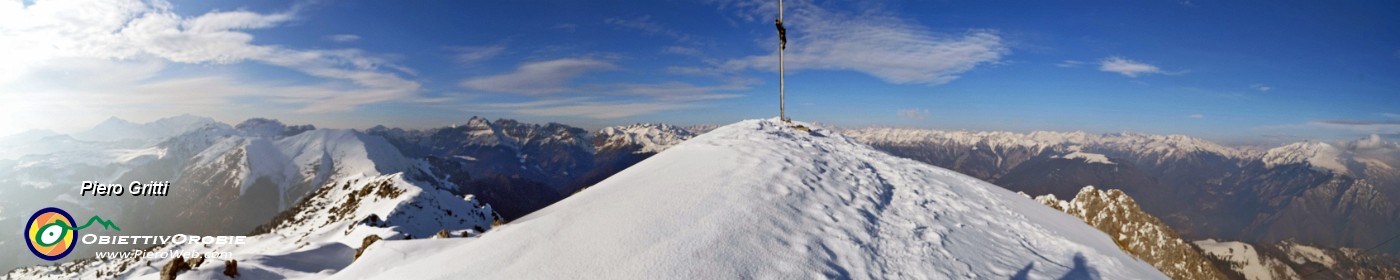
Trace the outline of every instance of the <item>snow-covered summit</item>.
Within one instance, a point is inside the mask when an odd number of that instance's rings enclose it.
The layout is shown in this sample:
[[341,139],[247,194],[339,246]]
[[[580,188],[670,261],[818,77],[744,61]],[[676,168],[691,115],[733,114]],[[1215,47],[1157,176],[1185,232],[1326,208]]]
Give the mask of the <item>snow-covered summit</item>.
[[400,278],[406,275],[428,279],[522,279],[601,278],[623,279],[802,278],[962,279],[967,278],[1048,278],[1166,279],[1160,272],[1120,251],[1109,237],[1077,219],[980,180],[937,167],[891,156],[828,130],[815,127],[810,133],[793,129],[778,120],[748,120],[720,128],[670,148],[575,195],[474,239],[445,239],[386,242],[369,247],[363,256],[332,278]]
[[1038,153],[1048,149],[1069,150],[1078,150],[1082,147],[1089,147],[1130,152],[1161,159],[1183,158],[1197,153],[1210,153],[1229,158],[1252,158],[1258,156],[1251,152],[1223,146],[1203,139],[1181,135],[1151,135],[1127,132],[1108,134],[1093,134],[1080,131],[1068,132],[1037,131],[1029,133],[1020,133],[1000,131],[948,131],[924,129],[884,128],[865,128],[842,132],[865,143],[898,144],[908,144],[927,143],[975,147],[982,146],[994,149],[1003,149],[1016,147],[1029,149]]
[[1339,174],[1346,174],[1348,169],[1342,158],[1344,151],[1330,144],[1319,142],[1298,142],[1271,149],[1267,151],[1262,159],[1266,166],[1271,168],[1279,165],[1298,164],[1307,164],[1316,169],[1335,172]]
[[350,130],[318,129],[279,139],[253,136],[235,136],[224,138],[191,158],[192,163],[183,173],[199,177],[206,174],[230,173],[228,176],[202,176],[217,179],[228,178],[228,182],[207,182],[203,185],[237,187],[241,196],[258,180],[265,179],[277,186],[279,196],[278,209],[284,209],[309,190],[307,186],[319,186],[333,179],[343,179],[355,176],[373,176],[408,171],[412,163],[381,137],[365,134]]
[[1064,155],[1054,156],[1054,158],[1074,159],[1081,160],[1085,161],[1086,163],[1097,164],[1101,164],[1112,165],[1116,164],[1107,157],[1107,156],[1100,154],[1076,151]]
[[618,126],[603,128],[595,135],[595,141],[600,143],[595,146],[600,150],[615,149],[630,145],[640,146],[633,153],[657,153],[676,145],[695,136],[692,133],[682,128],[666,124],[658,124],[640,123],[626,126]]

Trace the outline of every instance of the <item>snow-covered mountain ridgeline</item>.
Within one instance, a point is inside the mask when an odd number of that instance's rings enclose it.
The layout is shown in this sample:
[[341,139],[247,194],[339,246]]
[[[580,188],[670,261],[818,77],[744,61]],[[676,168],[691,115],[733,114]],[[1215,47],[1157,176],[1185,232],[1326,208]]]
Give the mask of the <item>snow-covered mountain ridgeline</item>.
[[[435,185],[406,178],[402,172],[389,175],[372,176],[350,175],[340,183],[331,183],[319,188],[271,222],[259,227],[244,245],[166,245],[131,251],[157,254],[173,252],[192,253],[230,252],[231,260],[207,255],[202,265],[177,275],[182,279],[228,279],[223,273],[229,260],[236,261],[237,270],[242,279],[320,279],[330,275],[350,264],[367,237],[376,236],[384,241],[433,237],[441,234],[450,237],[476,236],[489,229],[496,217],[490,206],[482,204],[470,195],[460,197],[448,190],[455,188],[452,184]],[[88,258],[51,265],[20,268],[0,277],[6,279],[90,279],[111,277],[126,279],[161,279],[161,270],[173,259],[136,256],[110,258]]]
[[1220,267],[1229,267],[1236,274],[1235,279],[1281,280],[1290,279],[1400,279],[1400,262],[1391,256],[1367,252],[1363,249],[1351,248],[1338,249],[1310,246],[1288,241],[1281,241],[1269,243],[1253,243],[1207,239],[1192,242],[1197,246]]
[[[1257,242],[1270,242],[1293,239],[1304,243],[1332,247],[1370,247],[1400,232],[1400,171],[1392,167],[1400,155],[1400,144],[1384,141],[1378,135],[1344,143],[1301,142],[1259,152],[1226,147],[1193,137],[1148,135],[1130,133],[1104,134],[1045,132],[1024,133],[943,131],[916,129],[869,128],[842,132],[880,150],[969,174],[1015,191],[1038,195],[1074,196],[1081,187],[1089,185],[1119,189],[1136,198],[1144,210],[1159,217],[1189,239],[1219,238]],[[1400,243],[1390,243],[1382,251],[1400,253]]]
[[[138,124],[113,118],[88,131],[76,133],[88,141],[47,131],[34,131],[0,139],[0,220],[24,220],[32,210],[55,205],[79,216],[99,214],[118,221],[132,233],[241,234],[264,223],[318,187],[362,176],[400,174],[418,182],[455,185],[449,190],[458,195],[473,194],[485,204],[502,205],[517,217],[563,198],[552,183],[581,184],[598,181],[668,146],[692,136],[683,129],[662,125],[638,125],[606,129],[596,137],[577,128],[556,124],[540,126],[499,119],[494,125],[476,117],[461,126],[424,131],[377,128],[366,132],[317,128],[309,125],[285,125],[275,120],[253,118],[232,127],[208,118],[184,115]],[[168,180],[175,186],[169,197],[149,199],[77,197],[79,181],[114,182]],[[19,228],[1,235],[0,270],[37,263],[21,242]],[[82,246],[74,255],[91,255],[93,251],[123,250],[129,247]],[[412,135],[429,135],[431,139],[416,139]]]
[[[381,242],[369,247],[361,258],[331,278],[393,278],[409,275],[429,279],[518,279],[607,278],[614,279],[817,278],[940,279],[983,278],[1049,279],[1053,278],[1162,279],[1166,277],[1148,265],[1121,252],[1107,236],[1075,218],[998,187],[955,172],[882,153],[836,133],[816,127],[811,133],[795,130],[775,120],[748,120],[713,130],[656,155],[562,201],[473,239],[443,239]],[[414,252],[412,258],[404,258],[401,252]]]
[[380,127],[370,128],[366,133],[384,137],[410,157],[431,157],[455,163],[472,176],[471,180],[462,183],[464,192],[475,194],[482,200],[497,206],[496,210],[509,219],[514,219],[546,206],[582,188],[593,184],[658,152],[694,136],[685,129],[663,124],[639,124],[607,128],[591,133],[580,128],[554,123],[544,125],[523,123],[506,119],[491,121],[478,117],[473,117],[464,124],[425,130],[409,130]]
[[1108,234],[1121,249],[1131,255],[1151,264],[1173,279],[1230,279],[1200,251],[1182,239],[1168,226],[1153,216],[1142,211],[1131,197],[1118,190],[1100,190],[1088,185],[1069,200],[1060,200],[1053,194],[1035,197],[1036,201],[1081,219],[1088,224]]

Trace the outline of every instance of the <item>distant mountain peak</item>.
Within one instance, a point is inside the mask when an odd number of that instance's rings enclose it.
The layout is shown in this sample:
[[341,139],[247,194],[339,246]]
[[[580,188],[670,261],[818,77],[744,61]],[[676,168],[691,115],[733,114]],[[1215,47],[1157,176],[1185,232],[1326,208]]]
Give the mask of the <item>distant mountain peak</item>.
[[598,149],[602,150],[611,149],[618,149],[628,145],[636,148],[632,153],[656,153],[681,143],[696,135],[685,129],[667,124],[638,123],[629,125],[609,127],[599,130],[596,140]]
[[1116,163],[1110,160],[1107,156],[1100,154],[1094,153],[1090,153],[1078,151],[1075,151],[1070,153],[1062,155],[1053,156],[1053,158],[1074,159],[1081,160],[1087,163],[1098,164],[1115,165]]
[[1304,141],[1290,144],[1268,150],[1262,158],[1267,167],[1272,167],[1291,164],[1305,164],[1322,171],[1331,171],[1340,174],[1348,174],[1348,169],[1343,157],[1345,151],[1327,143],[1311,141]]
[[152,140],[158,140],[172,137],[196,130],[212,127],[225,128],[229,126],[216,121],[211,118],[184,114],[176,116],[162,118],[146,123],[134,123],[115,116],[111,117],[88,130],[72,134],[75,139],[90,141],[114,141],[131,139]]

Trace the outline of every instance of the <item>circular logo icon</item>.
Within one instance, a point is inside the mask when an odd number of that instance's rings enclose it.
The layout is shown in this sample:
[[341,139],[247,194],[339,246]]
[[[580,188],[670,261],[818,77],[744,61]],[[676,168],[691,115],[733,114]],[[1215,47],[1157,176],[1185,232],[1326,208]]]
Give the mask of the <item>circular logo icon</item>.
[[45,260],[52,261],[61,259],[73,251],[75,238],[77,231],[73,229],[75,220],[66,212],[58,208],[50,207],[39,210],[33,214],[26,225],[25,231],[28,247],[35,256]]

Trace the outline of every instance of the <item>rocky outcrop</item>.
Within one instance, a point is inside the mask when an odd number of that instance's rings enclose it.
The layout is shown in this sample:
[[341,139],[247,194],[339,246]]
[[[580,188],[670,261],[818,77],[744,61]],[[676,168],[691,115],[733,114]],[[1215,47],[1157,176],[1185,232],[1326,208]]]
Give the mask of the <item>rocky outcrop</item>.
[[1034,198],[1041,203],[1079,218],[1094,227],[1109,235],[1122,250],[1152,265],[1170,277],[1177,279],[1228,279],[1197,248],[1182,239],[1168,226],[1155,217],[1143,211],[1131,197],[1118,190],[1101,190],[1089,186],[1081,189],[1075,197],[1067,201],[1057,199],[1053,194]]

